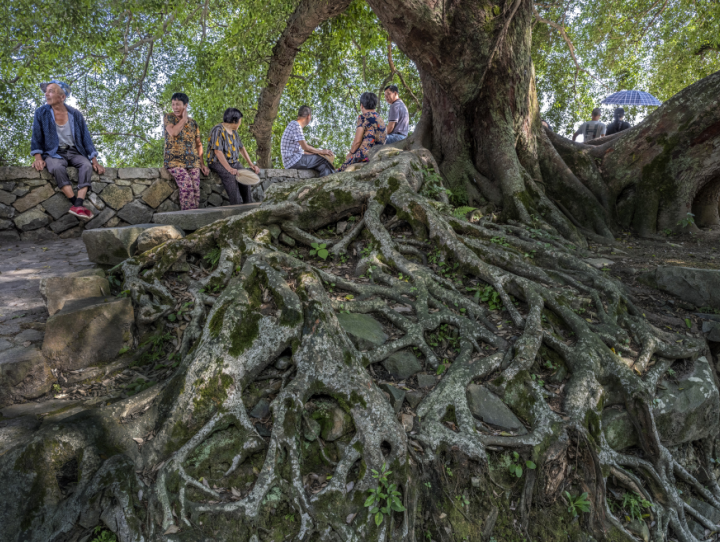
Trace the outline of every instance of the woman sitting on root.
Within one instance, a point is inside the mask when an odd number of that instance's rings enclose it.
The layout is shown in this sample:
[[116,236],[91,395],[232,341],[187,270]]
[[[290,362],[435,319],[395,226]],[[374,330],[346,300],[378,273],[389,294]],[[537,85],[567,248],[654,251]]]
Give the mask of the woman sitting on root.
[[228,195],[231,205],[253,202],[251,190],[249,186],[240,182],[236,177],[239,171],[243,170],[239,162],[240,154],[255,173],[259,173],[259,169],[251,160],[237,132],[242,122],[242,114],[237,108],[228,108],[224,113],[223,122],[215,126],[211,131],[208,145],[207,164],[210,169],[218,174]]
[[386,138],[386,129],[385,122],[376,111],[378,100],[377,95],[371,92],[365,92],[360,96],[361,112],[357,119],[355,136],[350,150],[346,156],[346,160],[338,171],[345,171],[351,164],[363,162],[367,162],[370,149],[376,145],[384,145]]

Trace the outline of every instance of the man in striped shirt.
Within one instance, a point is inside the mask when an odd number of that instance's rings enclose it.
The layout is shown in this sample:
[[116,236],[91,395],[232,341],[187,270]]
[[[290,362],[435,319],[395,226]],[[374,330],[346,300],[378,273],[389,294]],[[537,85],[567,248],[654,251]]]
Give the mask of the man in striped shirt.
[[314,169],[318,171],[320,177],[326,176],[334,172],[333,166],[321,155],[332,156],[332,152],[324,149],[317,149],[309,145],[304,139],[303,128],[312,121],[312,111],[309,106],[304,105],[299,108],[297,120],[290,122],[284,132],[281,141],[281,151],[284,169]]

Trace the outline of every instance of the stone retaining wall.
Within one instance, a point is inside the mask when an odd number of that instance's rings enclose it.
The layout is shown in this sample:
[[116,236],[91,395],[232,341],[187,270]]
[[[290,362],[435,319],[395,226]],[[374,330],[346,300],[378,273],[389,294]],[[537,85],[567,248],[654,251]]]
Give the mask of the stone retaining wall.
[[[59,190],[53,176],[46,170],[39,172],[30,167],[0,167],[0,245],[21,240],[36,242],[81,236],[83,230],[104,227],[114,227],[153,222],[155,212],[179,211],[177,186],[164,168],[107,168],[103,176],[93,173],[91,190],[85,200],[84,206],[95,214],[95,218],[88,222],[84,222],[69,214],[70,202]],[[315,170],[260,170],[261,184],[253,188],[253,196],[256,202],[262,201],[266,189],[275,182],[285,182],[317,177]],[[229,205],[226,192],[218,176],[213,172],[207,177],[201,176],[201,208]],[[68,167],[69,177],[73,183],[77,182],[77,169]]]

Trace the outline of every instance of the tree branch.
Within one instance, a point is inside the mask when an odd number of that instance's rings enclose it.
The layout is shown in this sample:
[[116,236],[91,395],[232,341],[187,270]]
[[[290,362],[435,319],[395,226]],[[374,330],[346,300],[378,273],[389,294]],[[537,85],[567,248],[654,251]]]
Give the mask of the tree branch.
[[132,137],[140,139],[149,144],[151,140],[147,139],[145,136],[137,134],[131,133],[109,132],[92,132],[91,135],[106,136],[115,136]]
[[611,90],[609,86],[589,71],[581,67],[576,55],[574,45],[568,36],[564,26],[548,19],[542,17],[535,6],[533,6],[534,14],[537,21],[548,25],[558,31],[558,32],[566,43],[576,68],[576,78],[578,72],[582,71],[594,79],[608,90]]

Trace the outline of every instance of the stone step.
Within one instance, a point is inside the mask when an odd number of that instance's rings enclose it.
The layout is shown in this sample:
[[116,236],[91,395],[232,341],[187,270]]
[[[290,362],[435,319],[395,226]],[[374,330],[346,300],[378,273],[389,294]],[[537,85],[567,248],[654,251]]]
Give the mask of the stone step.
[[54,379],[40,350],[34,347],[14,347],[0,353],[0,406],[5,406],[17,400],[34,399],[46,393],[51,389]]
[[[90,261],[101,264],[110,265],[116,265],[135,255],[138,250],[138,238],[148,230],[164,228],[155,224],[136,224],[138,225],[112,228],[100,228],[84,231],[82,236]],[[181,237],[185,234],[180,230],[176,230],[174,237]],[[162,213],[166,215],[175,213]]]
[[66,302],[70,300],[98,297],[110,294],[110,287],[107,279],[99,276],[86,276],[82,277],[52,277],[40,280],[40,292],[46,303],[49,315],[52,316],[64,307]]
[[260,203],[248,203],[250,204],[231,205],[219,207],[160,213],[155,213],[153,217],[153,221],[158,224],[172,225],[187,231],[193,231],[199,229],[216,221],[242,214],[260,207]]
[[43,353],[52,367],[64,371],[75,370],[112,361],[118,357],[122,348],[132,348],[134,316],[132,304],[129,298],[96,297],[84,299],[65,301],[64,308],[47,320],[43,345]]

